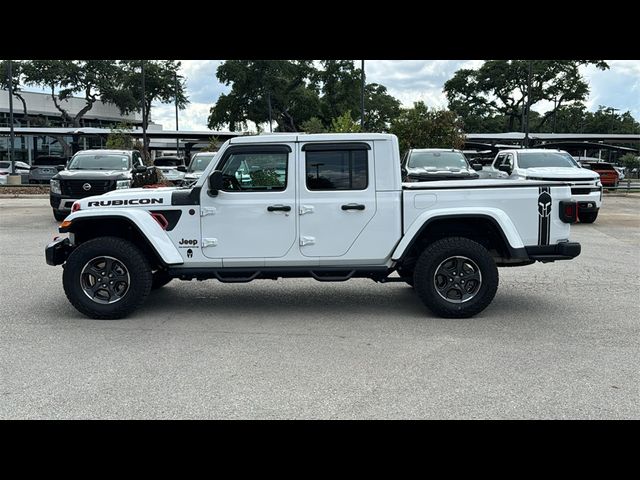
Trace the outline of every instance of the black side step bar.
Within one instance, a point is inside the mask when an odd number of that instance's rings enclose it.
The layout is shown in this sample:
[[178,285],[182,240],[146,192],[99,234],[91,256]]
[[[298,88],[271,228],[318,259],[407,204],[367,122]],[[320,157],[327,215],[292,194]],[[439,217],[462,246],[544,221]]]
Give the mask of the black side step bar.
[[173,277],[185,280],[199,279],[198,280],[215,279],[225,283],[243,283],[258,279],[297,278],[311,277],[318,281],[331,282],[344,281],[354,278],[370,278],[375,281],[383,281],[393,270],[384,266],[362,266],[352,267],[345,268],[341,267],[303,267],[260,267],[260,269],[240,267],[216,268],[193,268],[169,267],[168,274]]

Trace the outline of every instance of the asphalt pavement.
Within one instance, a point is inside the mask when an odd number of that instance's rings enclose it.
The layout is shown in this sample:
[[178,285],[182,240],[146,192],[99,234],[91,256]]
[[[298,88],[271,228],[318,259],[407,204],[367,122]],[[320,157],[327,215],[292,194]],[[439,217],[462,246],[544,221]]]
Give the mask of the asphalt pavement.
[[79,313],[66,300],[61,283],[62,268],[45,265],[44,247],[58,232],[46,198],[1,198],[0,207],[0,418],[5,419],[297,419],[617,419],[640,418],[640,198],[607,197],[596,224],[572,226],[572,239],[582,243],[583,253],[573,261],[500,269],[500,286],[494,302],[475,318],[456,320],[438,318],[425,309],[410,287],[400,283],[378,284],[361,278],[342,283],[320,283],[311,279],[263,280],[245,284],[175,281],[151,294],[145,305],[127,319],[115,321],[90,320]]

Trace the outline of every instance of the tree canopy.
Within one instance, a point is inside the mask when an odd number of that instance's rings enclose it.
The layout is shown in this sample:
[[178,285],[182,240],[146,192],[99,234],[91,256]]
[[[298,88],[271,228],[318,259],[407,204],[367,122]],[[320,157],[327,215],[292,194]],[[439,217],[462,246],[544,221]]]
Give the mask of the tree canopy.
[[[258,125],[268,123],[270,110],[275,131],[301,131],[310,126],[315,130],[331,130],[333,121],[349,112],[353,122],[359,122],[361,106],[361,70],[357,68],[352,60],[325,60],[316,64],[309,60],[278,60],[274,61],[260,60],[228,60],[218,67],[217,78],[226,85],[231,85],[231,91],[220,96],[217,102],[211,109],[209,119],[209,128],[220,128],[227,125],[231,131],[246,128],[249,121]],[[399,112],[400,102],[389,94],[384,86],[373,83],[365,85],[365,131],[382,131],[388,128],[390,122]]]
[[390,132],[398,136],[401,153],[413,148],[461,148],[464,143],[464,137],[461,120],[454,112],[446,110],[429,109],[423,101],[414,102],[414,107],[403,111],[392,123]]
[[[449,109],[460,115],[463,120],[467,131],[482,131],[482,126],[491,125],[491,130],[497,131],[496,119],[504,121],[501,131],[509,131],[522,130],[522,117],[526,110],[542,101],[553,102],[554,107],[538,118],[535,123],[530,122],[531,131],[539,131],[558,109],[581,103],[587,99],[589,92],[589,85],[579,72],[579,67],[590,65],[602,70],[609,69],[608,64],[601,60],[491,60],[485,61],[479,69],[462,69],[457,71],[452,78],[445,83],[444,89],[449,105]],[[529,89],[529,71],[531,78]]]

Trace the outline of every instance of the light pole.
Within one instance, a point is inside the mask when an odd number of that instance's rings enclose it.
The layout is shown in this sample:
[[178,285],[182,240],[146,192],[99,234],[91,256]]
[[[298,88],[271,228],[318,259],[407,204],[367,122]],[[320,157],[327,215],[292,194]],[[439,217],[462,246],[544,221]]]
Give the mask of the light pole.
[[361,131],[364,131],[365,105],[365,61],[361,59]]
[[270,133],[272,133],[272,111],[271,96],[270,91],[269,89],[267,93],[268,95],[268,109],[269,121]]
[[525,148],[529,148],[529,125],[530,109],[531,87],[532,66],[532,62],[533,61],[529,60],[528,65],[527,91],[526,112],[525,133],[524,144]]
[[[177,133],[179,129],[178,112],[178,83],[177,70],[174,75],[175,83],[175,92],[174,96],[175,100],[175,117],[176,131]],[[179,156],[179,139],[180,138],[176,137],[176,155]]]
[[14,164],[15,160],[14,133],[13,102],[12,99],[13,95],[12,60],[8,60],[8,83],[9,89],[8,93],[9,99],[9,113],[10,135],[9,159],[10,163],[10,174],[13,175],[15,174]]
[[146,103],[145,80],[145,61],[141,59],[141,66],[142,88],[142,112],[143,120],[142,118],[143,140],[143,155],[146,163],[149,159],[148,158],[147,152],[146,119]]

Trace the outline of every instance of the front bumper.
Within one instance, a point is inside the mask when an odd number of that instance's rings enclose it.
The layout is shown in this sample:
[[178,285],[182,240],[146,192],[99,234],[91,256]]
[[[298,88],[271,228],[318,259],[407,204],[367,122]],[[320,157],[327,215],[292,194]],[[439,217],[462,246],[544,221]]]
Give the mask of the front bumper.
[[73,249],[70,242],[69,238],[61,238],[53,241],[45,247],[45,252],[46,264],[54,266],[64,263]]
[[63,195],[58,194],[50,193],[50,204],[53,209],[64,212],[70,212],[74,202],[75,202],[79,199],[70,198]]
[[528,257],[532,260],[544,262],[552,262],[558,260],[570,260],[580,255],[581,251],[581,245],[577,242],[563,242],[554,245],[534,246],[525,247]]

